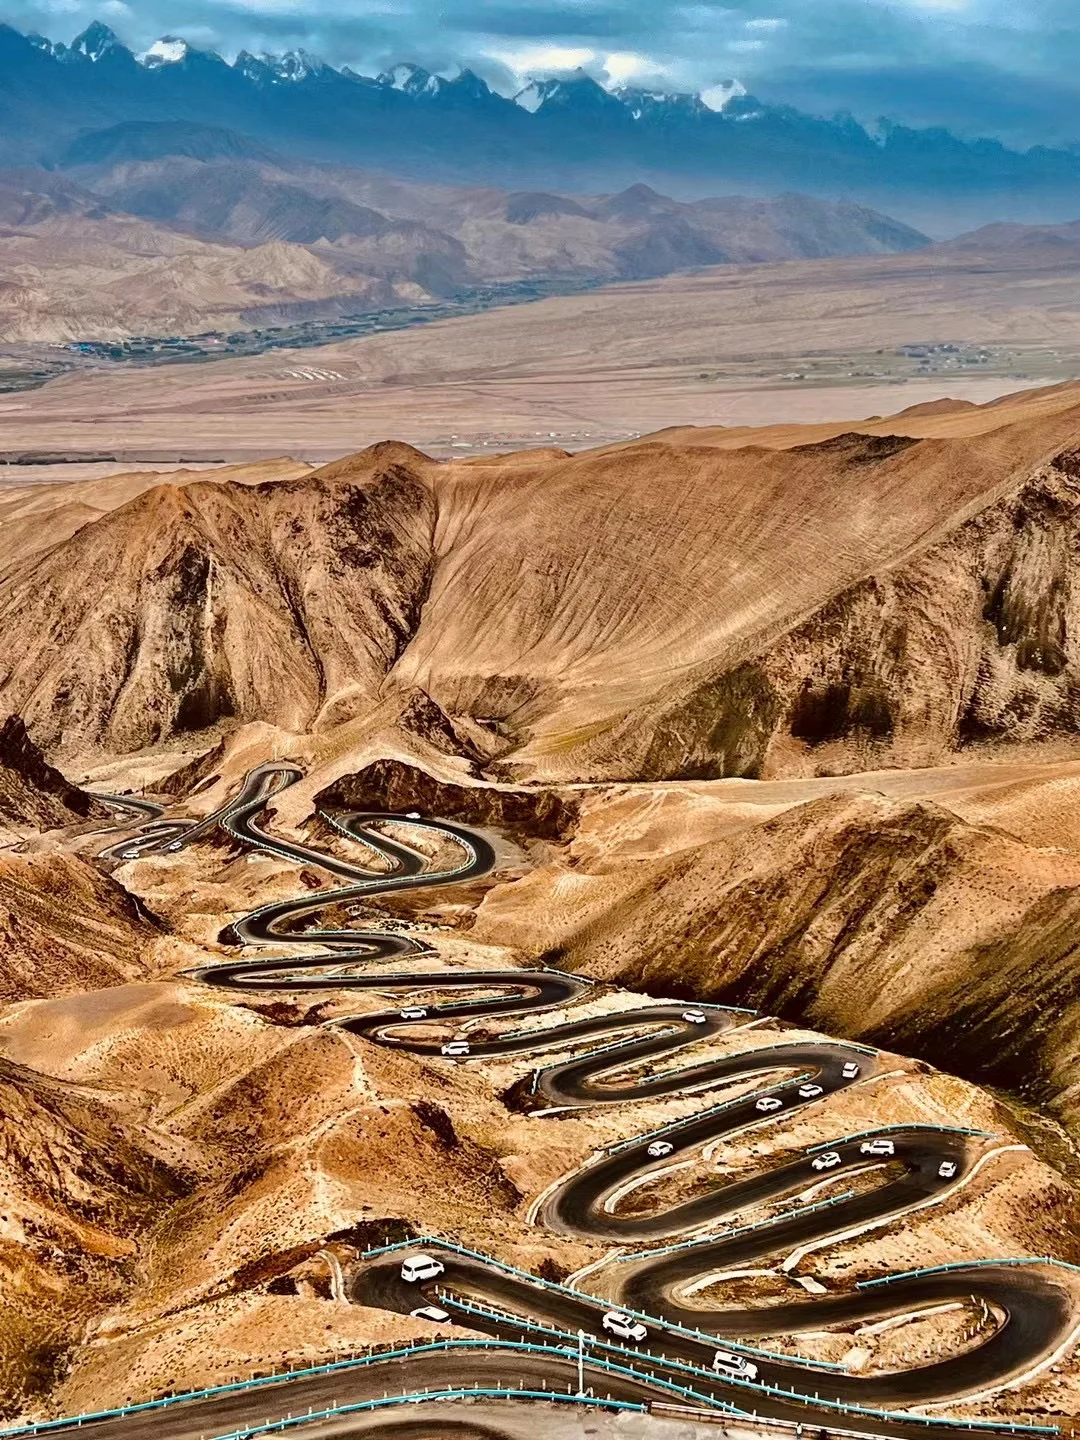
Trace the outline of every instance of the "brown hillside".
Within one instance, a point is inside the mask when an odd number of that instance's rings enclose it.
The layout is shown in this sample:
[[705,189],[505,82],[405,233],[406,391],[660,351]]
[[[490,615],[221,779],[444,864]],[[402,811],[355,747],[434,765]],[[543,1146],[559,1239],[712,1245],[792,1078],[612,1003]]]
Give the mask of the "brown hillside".
[[0,725],[0,828],[7,824],[41,830],[74,823],[92,816],[103,817],[108,813],[105,807],[66,780],[60,772],[48,764],[29,736],[20,717],[11,714]]
[[162,1205],[176,1200],[189,1186],[186,1145],[132,1122],[127,1105],[110,1095],[53,1079],[0,1058],[0,1188],[4,1209],[4,1242],[0,1256],[0,1412],[9,1417],[35,1401],[62,1374],[91,1317],[121,1295],[132,1279],[139,1234],[155,1219]]
[[272,717],[294,730],[312,725],[326,701],[372,697],[412,630],[428,581],[435,504],[418,472],[393,463],[375,473],[362,461],[328,471],[314,486],[303,480],[251,486],[205,482],[154,488],[89,526],[0,585],[0,629],[15,628],[30,642],[8,652],[2,693],[25,702],[27,718],[46,744],[103,743],[124,751],[226,718]]
[[146,973],[159,931],[126,890],[83,860],[70,855],[43,853],[29,856],[0,854],[0,1002],[113,986]]
[[119,753],[211,724],[266,720],[292,732],[315,732],[371,712],[387,692],[424,692],[473,743],[481,737],[499,775],[554,780],[812,773],[890,764],[931,764],[967,745],[1070,740],[1080,668],[1072,577],[1080,496],[1080,409],[1060,393],[993,411],[995,429],[962,416],[969,433],[948,434],[954,414],[923,417],[928,437],[850,434],[779,450],[646,441],[611,450],[480,465],[432,463],[407,445],[383,444],[302,479],[261,486],[199,482],[147,491],[0,581],[0,702],[21,710],[44,743],[73,752],[99,746]]
[[[76,531],[158,484],[185,484],[209,476],[197,470],[181,469],[170,472],[137,470],[90,480],[11,486],[0,489],[0,573],[25,564],[30,558],[73,536]],[[312,466],[284,457],[278,460],[215,467],[211,478],[248,484],[296,478],[309,472]]]
[[715,840],[650,860],[627,856],[616,805],[607,821],[602,810],[592,825],[591,842],[513,885],[492,891],[479,912],[478,938],[545,951],[548,960],[634,989],[742,1004],[840,1034],[926,1057],[968,1078],[1023,1092],[1076,1125],[1080,1011],[1080,852],[1036,848],[996,829],[970,824],[943,806],[847,792],[830,795]]

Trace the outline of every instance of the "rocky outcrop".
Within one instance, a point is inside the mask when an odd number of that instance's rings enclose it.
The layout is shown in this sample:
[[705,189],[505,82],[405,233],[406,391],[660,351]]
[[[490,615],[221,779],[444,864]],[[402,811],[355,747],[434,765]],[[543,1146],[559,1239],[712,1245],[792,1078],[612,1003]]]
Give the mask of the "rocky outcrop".
[[341,777],[314,797],[316,805],[327,809],[347,809],[402,812],[417,810],[423,814],[497,829],[562,843],[573,835],[578,819],[578,802],[548,789],[510,789],[486,785],[469,786],[443,781],[418,768],[397,760],[378,760],[355,774]]
[[43,744],[52,750],[99,746],[123,752],[228,720],[266,719],[294,731],[345,719],[371,702],[414,629],[430,578],[435,505],[418,463],[400,463],[377,452],[329,468],[316,479],[255,485],[197,482],[184,487],[158,486],[93,523],[6,581],[0,591],[0,634],[23,637],[0,664],[0,698],[23,712]]
[[45,829],[71,824],[81,819],[105,816],[108,812],[100,802],[68,781],[59,771],[47,763],[41,752],[31,739],[23,721],[18,715],[9,715],[0,725],[0,820],[38,829]]
[[651,739],[638,768],[639,778],[715,778],[847,773],[887,766],[936,764],[959,750],[1080,739],[1080,586],[1074,573],[1080,546],[1080,451],[1070,449],[1042,468],[1023,486],[962,524],[938,544],[845,590],[749,659],[705,679],[649,720]]

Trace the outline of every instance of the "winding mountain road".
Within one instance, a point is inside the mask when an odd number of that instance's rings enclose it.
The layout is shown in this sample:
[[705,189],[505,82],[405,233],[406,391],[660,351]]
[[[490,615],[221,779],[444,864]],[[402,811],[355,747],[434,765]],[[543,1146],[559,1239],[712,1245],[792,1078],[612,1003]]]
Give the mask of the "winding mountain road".
[[[624,1212],[620,1197],[750,1127],[770,1126],[882,1071],[874,1053],[836,1040],[779,1043],[642,1074],[642,1066],[748,1024],[746,1011],[647,1003],[637,1008],[506,1033],[468,1036],[469,1053],[446,1064],[563,1050],[575,1052],[534,1072],[533,1085],[520,1087],[522,1108],[573,1108],[695,1093],[706,1097],[700,1112],[601,1153],[551,1189],[534,1206],[534,1222],[556,1233],[626,1246],[665,1241],[663,1248],[621,1255],[606,1272],[619,1304],[645,1316],[649,1337],[636,1345],[618,1346],[600,1324],[609,1304],[565,1287],[543,1284],[490,1260],[425,1241],[446,1267],[439,1279],[420,1286],[402,1281],[400,1251],[363,1258],[349,1282],[354,1301],[409,1313],[424,1296],[476,1332],[559,1347],[580,1330],[589,1333],[590,1383],[613,1396],[641,1395],[669,1399],[673,1379],[722,1406],[813,1426],[850,1425],[880,1435],[926,1436],[928,1424],[900,1410],[988,1393],[1036,1372],[1072,1342],[1078,1325],[1077,1290],[1069,1272],[1044,1262],[982,1262],[891,1279],[863,1288],[748,1309],[692,1303],[713,1276],[890,1223],[973,1180],[992,1137],[917,1124],[886,1128],[776,1160],[755,1174],[707,1189],[667,1208]],[[229,803],[199,823],[149,819],[137,834],[106,848],[104,858],[127,859],[184,846],[220,827],[238,842],[327,870],[342,886],[263,906],[231,925],[221,938],[238,945],[316,946],[316,953],[232,961],[191,971],[194,979],[231,991],[466,992],[444,1003],[365,1012],[335,1023],[372,1043],[422,1056],[440,1056],[445,1037],[428,1039],[430,1030],[459,1020],[519,1016],[570,1005],[589,993],[590,981],[555,970],[418,970],[367,975],[360,965],[432,953],[412,937],[308,925],[327,907],[406,889],[459,883],[491,871],[496,855],[484,837],[459,825],[409,814],[351,812],[323,819],[380,857],[381,873],[267,832],[256,821],[273,798],[303,774],[296,766],[275,762],[255,768]],[[991,1318],[983,1339],[954,1355],[894,1374],[861,1375],[752,1349],[751,1338],[876,1321],[974,1299]],[[422,852],[383,832],[387,822],[450,841],[458,861],[435,870]],[[757,1367],[753,1380],[712,1373],[715,1335]],[[400,1372],[392,1383],[419,1388],[430,1381],[430,1355],[373,1367]],[[752,1205],[788,1201],[782,1214],[752,1227],[728,1229],[721,1223]],[[497,1380],[508,1364],[503,1351],[475,1351],[467,1366]],[[732,1101],[710,1103],[705,1092],[750,1077],[762,1083]],[[563,1360],[554,1355],[528,1361],[554,1385],[565,1381]],[[932,1434],[971,1435],[962,1421],[937,1421]],[[601,1366],[632,1363],[637,1379],[618,1381]],[[294,1409],[309,1403],[298,1379],[286,1384]],[[219,1423],[235,1429],[237,1400]],[[660,1138],[670,1148],[662,1156],[648,1151]],[[265,1393],[251,1403],[261,1417],[267,1404]],[[171,1434],[162,1412],[154,1433]],[[354,1373],[352,1395],[364,1388]]]

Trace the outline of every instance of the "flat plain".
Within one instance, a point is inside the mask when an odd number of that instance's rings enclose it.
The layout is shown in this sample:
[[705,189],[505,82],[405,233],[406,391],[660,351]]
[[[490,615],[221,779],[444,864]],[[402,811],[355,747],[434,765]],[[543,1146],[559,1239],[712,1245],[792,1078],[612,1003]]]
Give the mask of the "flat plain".
[[311,349],[272,351],[250,358],[132,368],[113,365],[82,368],[35,391],[0,396],[0,452],[65,451],[233,460],[289,453],[319,462],[396,434],[438,455],[550,443],[577,450],[675,425],[768,425],[777,421],[847,423],[948,396],[980,403],[1031,384],[1066,378],[1076,371],[1080,251],[987,244],[984,248],[941,246],[907,255],[746,266],[723,266],[531,303]]

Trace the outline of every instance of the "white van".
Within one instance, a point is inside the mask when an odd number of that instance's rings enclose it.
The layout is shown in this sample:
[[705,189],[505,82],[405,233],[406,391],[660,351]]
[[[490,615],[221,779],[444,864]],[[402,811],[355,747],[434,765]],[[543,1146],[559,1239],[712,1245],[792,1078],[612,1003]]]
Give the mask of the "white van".
[[470,1052],[470,1047],[468,1042],[463,1040],[455,1040],[442,1045],[440,1052],[443,1056],[454,1057],[461,1057],[468,1056]]
[[648,1332],[645,1325],[624,1312],[614,1311],[608,1311],[602,1318],[602,1327],[620,1339],[632,1341],[639,1343],[647,1338]]
[[445,1268],[444,1264],[430,1255],[424,1254],[415,1254],[407,1257],[403,1262],[401,1268],[401,1279],[409,1283],[415,1283],[436,1278],[444,1273]]
[[861,1143],[860,1152],[865,1155],[880,1157],[892,1157],[895,1153],[895,1145],[893,1141],[885,1139],[875,1139]]
[[844,1062],[842,1069],[842,1077],[845,1079],[857,1079],[860,1073],[860,1068],[857,1062],[853,1061]]
[[445,1324],[451,1321],[449,1313],[443,1308],[432,1305],[427,1305],[416,1308],[410,1312],[410,1317],[438,1324]]
[[749,1380],[754,1380],[758,1377],[759,1371],[758,1367],[743,1356],[721,1349],[716,1349],[713,1361],[713,1369],[718,1372]]

